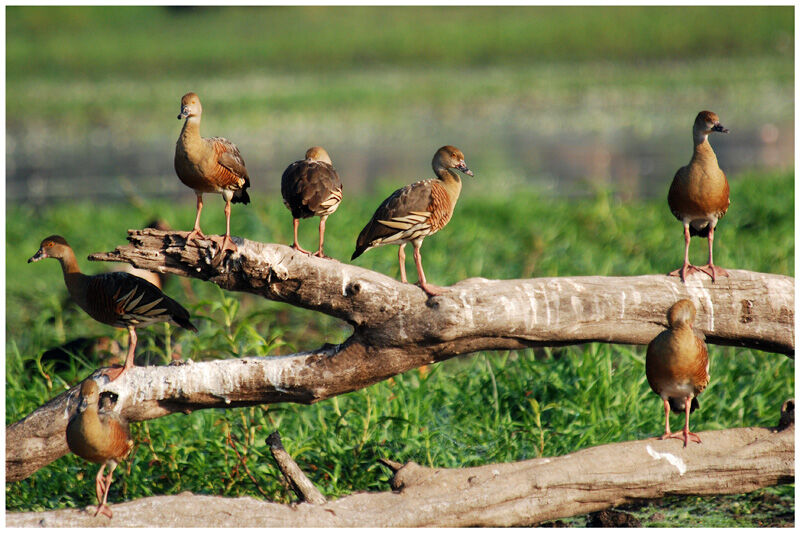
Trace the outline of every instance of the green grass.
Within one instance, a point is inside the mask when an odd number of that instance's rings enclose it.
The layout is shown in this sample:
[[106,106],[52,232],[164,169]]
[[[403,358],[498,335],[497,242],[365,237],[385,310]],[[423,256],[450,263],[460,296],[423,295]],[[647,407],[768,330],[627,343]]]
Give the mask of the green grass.
[[[112,502],[185,491],[232,496],[246,495],[284,502],[292,500],[269,456],[263,438],[278,428],[286,447],[326,496],[336,497],[360,490],[386,490],[390,473],[375,461],[382,457],[440,467],[458,467],[564,454],[589,446],[657,435],[664,428],[660,403],[645,381],[642,346],[590,345],[563,348],[474,354],[431,366],[427,373],[415,370],[370,387],[311,406],[284,404],[173,416],[135,425],[136,452],[121,468],[108,499]],[[681,262],[683,242],[680,224],[669,213],[665,200],[631,203],[618,201],[612,191],[598,191],[586,198],[571,200],[541,196],[528,189],[505,191],[503,196],[471,190],[468,184],[451,223],[422,247],[427,275],[431,283],[446,285],[467,277],[506,278],[589,275],[636,275],[670,271]],[[81,335],[112,335],[111,329],[95,322],[66,301],[60,270],[54,261],[25,264],[44,236],[59,232],[72,242],[84,272],[98,272],[110,265],[87,263],[85,256],[124,243],[124,228],[139,227],[155,214],[167,215],[173,227],[189,229],[195,216],[191,197],[179,205],[162,201],[135,202],[136,206],[77,203],[40,208],[7,206],[7,294],[6,423],[17,420],[93,371],[99,364],[89,358],[76,358],[64,372],[25,370],[48,348]],[[192,359],[284,354],[346,339],[351,328],[331,318],[246,295],[228,293],[195,279],[185,285],[172,278],[165,290],[190,308],[199,328],[197,336],[172,329],[170,340]],[[720,266],[794,275],[794,175],[752,173],[732,181],[732,205],[715,234],[715,259]],[[794,363],[785,356],[710,345],[711,382],[691,420],[693,428],[700,431],[742,426],[774,426],[781,403],[794,394]],[[673,498],[636,511],[650,525],[759,525],[769,518],[770,501],[793,506],[792,487],[779,487],[716,502],[717,498]],[[95,467],[69,454],[23,481],[5,486],[8,511],[49,509],[92,504]],[[235,206],[232,233],[261,241],[290,243],[291,217],[276,198],[258,195],[249,207]],[[325,252],[343,261],[352,253],[356,234],[381,198],[397,184],[384,183],[375,197],[348,197],[328,223]],[[355,264],[397,276],[396,248],[370,250]],[[160,345],[165,329],[159,326],[141,332],[139,353],[149,353],[154,364],[162,364],[167,357]],[[203,216],[203,230],[214,233],[224,228],[220,198],[211,197]],[[316,222],[302,223],[300,240],[307,248],[315,244]],[[692,240],[692,261],[705,260],[705,241]],[[714,508],[718,514],[700,519],[695,507]],[[238,463],[236,451],[244,457],[256,484]],[[119,331],[112,334],[124,343],[125,335]]]

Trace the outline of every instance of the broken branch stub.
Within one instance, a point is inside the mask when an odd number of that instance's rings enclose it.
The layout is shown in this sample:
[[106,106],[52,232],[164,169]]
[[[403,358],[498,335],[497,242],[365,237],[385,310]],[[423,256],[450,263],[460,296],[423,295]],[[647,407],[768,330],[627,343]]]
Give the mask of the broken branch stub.
[[266,443],[269,447],[274,459],[285,478],[290,482],[293,489],[296,494],[301,500],[312,504],[319,505],[325,504],[327,500],[308,478],[284,448],[278,431],[276,430],[267,437]]

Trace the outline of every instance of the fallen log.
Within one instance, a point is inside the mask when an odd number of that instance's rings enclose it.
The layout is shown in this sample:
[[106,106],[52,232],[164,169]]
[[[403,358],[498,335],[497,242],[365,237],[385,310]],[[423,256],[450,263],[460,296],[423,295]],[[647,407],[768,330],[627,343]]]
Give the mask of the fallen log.
[[228,498],[187,493],[151,497],[113,505],[113,520],[80,509],[6,514],[6,526],[82,527],[101,525],[124,527],[408,527],[523,526],[604,509],[637,500],[659,498],[669,494],[718,494],[743,493],[771,485],[794,482],[794,401],[785,402],[779,428],[741,428],[701,432],[702,444],[691,443],[686,449],[678,439],[650,439],[596,446],[560,457],[532,459],[518,462],[459,469],[426,468],[412,462],[404,465],[382,460],[394,470],[391,492],[358,493],[320,504],[281,505],[249,498]]

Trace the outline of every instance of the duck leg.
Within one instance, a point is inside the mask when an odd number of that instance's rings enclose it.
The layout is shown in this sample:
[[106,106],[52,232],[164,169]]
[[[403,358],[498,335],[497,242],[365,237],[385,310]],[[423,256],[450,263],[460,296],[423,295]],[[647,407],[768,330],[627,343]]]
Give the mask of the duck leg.
[[665,398],[665,411],[667,414],[666,430],[664,435],[659,439],[674,438],[684,441],[684,446],[686,448],[690,439],[694,442],[701,443],[701,441],[698,435],[689,431],[689,420],[691,408],[691,404],[693,397],[690,396],[685,399],[685,423],[684,428],[680,431],[670,433],[669,428],[668,416],[669,410],[669,404]]
[[665,431],[663,435],[658,440],[662,440],[670,438],[671,434],[670,430],[669,421],[670,406],[667,398],[663,398],[665,417]]
[[698,268],[712,277],[712,282],[715,282],[717,276],[722,276],[726,277],[729,276],[727,271],[713,264],[713,237],[715,226],[714,224],[709,230],[708,239],[709,260],[707,265],[705,265]]
[[226,250],[235,251],[239,250],[237,246],[232,240],[230,236],[230,223],[231,203],[232,193],[228,191],[224,191],[229,194],[222,193],[224,198],[225,198],[226,202],[224,210],[226,218],[226,232],[222,240],[220,252],[224,252]]
[[406,243],[403,243],[399,245],[398,257],[400,269],[401,279],[402,283],[408,283],[405,266],[405,258],[406,258],[404,250]]
[[96,494],[98,505],[98,513],[99,511],[99,505],[102,500],[105,489],[105,480],[103,475],[105,468],[105,463],[103,463],[97,473],[96,478]]
[[311,252],[302,248],[299,244],[298,240],[298,236],[299,218],[293,218],[293,228],[294,240],[292,248],[300,252],[307,254],[311,254]]
[[442,291],[427,284],[422,265],[420,248],[422,243],[421,239],[413,241],[414,249],[414,259],[417,269],[420,286],[429,296],[435,296],[442,293]]
[[112,481],[112,475],[118,463],[112,461],[109,467],[109,471],[104,480],[103,479],[104,487],[102,501],[100,501],[95,516],[101,513],[112,519],[113,514],[106,502]]
[[197,238],[204,239],[206,238],[200,229],[200,217],[203,205],[202,197],[202,193],[197,193],[197,209],[196,218],[193,230],[187,235],[186,240],[187,244],[191,240]]
[[137,337],[134,326],[129,326],[127,327],[129,334],[129,341],[128,350],[124,366],[121,367],[117,366],[103,370],[103,374],[108,377],[111,382],[118,378],[125,372],[134,366],[134,359],[135,349],[137,342]]
[[692,397],[690,396],[685,399],[685,423],[684,427],[682,431],[673,433],[670,437],[681,438],[684,440],[684,447],[687,447],[690,437],[693,442],[702,443],[698,435],[689,431],[689,421],[691,406]]
[[689,263],[689,255],[690,237],[689,223],[685,222],[684,224],[685,248],[684,263],[682,267],[673,271],[668,274],[670,276],[680,276],[681,280],[685,283],[686,277],[696,272],[702,271],[701,269]]
[[314,255],[321,258],[325,257],[323,250],[324,237],[326,218],[327,220],[328,215],[324,215],[320,217],[319,230],[319,247],[318,251],[313,254]]

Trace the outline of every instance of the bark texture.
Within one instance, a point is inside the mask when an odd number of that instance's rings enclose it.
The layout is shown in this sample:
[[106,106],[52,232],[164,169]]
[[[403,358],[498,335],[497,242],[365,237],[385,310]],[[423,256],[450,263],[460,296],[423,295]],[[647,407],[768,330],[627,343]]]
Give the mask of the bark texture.
[[200,278],[232,291],[243,291],[317,311],[345,320],[355,328],[354,335],[373,347],[419,345],[432,352],[452,352],[450,356],[478,350],[600,342],[646,344],[665,327],[665,311],[680,298],[692,298],[698,310],[696,324],[711,343],[745,346],[787,354],[794,353],[794,278],[784,276],[729,269],[730,277],[713,282],[706,276],[693,276],[684,284],[678,278],[661,275],[626,277],[593,276],[507,280],[467,279],[450,286],[445,294],[430,299],[420,288],[363,268],[330,259],[311,257],[279,244],[267,244],[235,238],[240,252],[219,262],[212,241],[194,241],[185,247],[184,233],[129,229],[129,244],[108,253],[92,254],[90,260],[125,261],[139,268]]
[[[698,310],[695,326],[712,343],[740,345],[793,355],[794,278],[736,270],[714,283],[700,276],[684,282],[667,276],[547,278],[497,281],[478,278],[467,279],[449,287],[446,293],[429,299],[421,289],[375,272],[334,260],[308,256],[284,245],[266,244],[236,238],[238,253],[222,258],[211,241],[193,241],[185,246],[185,234],[147,229],[129,231],[130,244],[89,258],[99,260],[126,261],[139,268],[201,278],[229,290],[250,292],[267,298],[327,313],[350,323],[355,331],[346,342],[288,356],[239,358],[161,367],[134,367],[113,383],[101,382],[101,389],[119,394],[115,409],[131,422],[210,407],[233,407],[282,402],[312,403],[367,386],[414,368],[478,350],[509,349],[593,342],[645,344],[666,326],[666,310],[680,298],[692,298]],[[68,452],[64,429],[76,404],[77,385],[6,429],[6,480],[21,480]]]
[[424,468],[413,462],[404,465],[382,460],[395,471],[391,492],[358,493],[317,505],[306,503],[291,506],[261,501],[251,498],[227,498],[187,493],[152,497],[113,505],[114,518],[94,517],[87,510],[69,509],[55,511],[6,514],[6,525],[10,527],[35,526],[81,527],[99,525],[122,527],[200,527],[219,526],[242,527],[389,527],[523,526],[563,517],[587,513],[640,499],[659,498],[668,494],[719,494],[748,492],[765,486],[794,482],[794,423],[782,428],[740,428],[700,433],[703,442],[684,448],[681,441],[651,439],[597,446],[564,456],[460,469]]
[[303,501],[313,504],[321,505],[327,502],[325,498],[308,478],[284,448],[278,431],[275,431],[266,438],[266,443],[270,448],[272,456],[286,480],[290,483],[295,494]]

